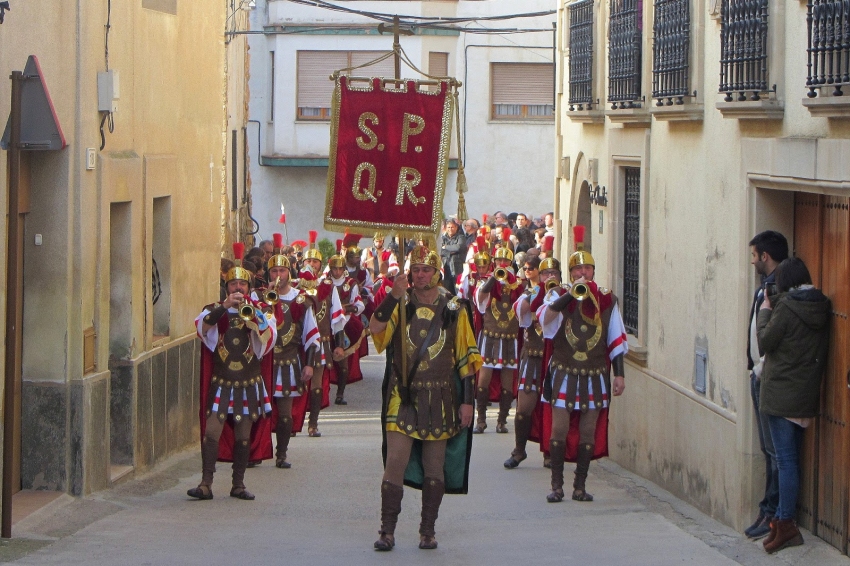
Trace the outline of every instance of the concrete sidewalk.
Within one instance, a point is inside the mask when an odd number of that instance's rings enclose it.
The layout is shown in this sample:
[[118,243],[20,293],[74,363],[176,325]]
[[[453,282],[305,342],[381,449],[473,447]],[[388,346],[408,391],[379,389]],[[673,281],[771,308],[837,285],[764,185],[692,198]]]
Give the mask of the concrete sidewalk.
[[420,492],[406,488],[393,553],[377,553],[371,549],[379,526],[379,487],[381,475],[379,412],[382,356],[364,360],[365,381],[349,386],[347,407],[329,407],[320,418],[321,438],[295,437],[290,445],[291,470],[278,470],[269,461],[247,472],[246,483],[258,500],[246,502],[229,498],[229,466],[219,464],[212,501],[190,500],[184,493],[200,480],[200,457],[197,449],[178,455],[144,476],[86,498],[62,497],[14,525],[14,539],[0,543],[0,559],[5,563],[48,565],[194,565],[256,563],[360,566],[375,564],[531,564],[540,565],[572,563],[646,565],[800,564],[850,566],[850,559],[805,531],[806,544],[769,556],[755,543],[608,460],[593,463],[587,489],[597,498],[593,503],[546,503],[550,472],[542,467],[542,458],[535,452],[516,470],[505,470],[502,465],[513,446],[512,422],[509,418],[510,435],[488,432],[475,437],[469,495],[445,497],[437,524],[438,550],[418,550]]

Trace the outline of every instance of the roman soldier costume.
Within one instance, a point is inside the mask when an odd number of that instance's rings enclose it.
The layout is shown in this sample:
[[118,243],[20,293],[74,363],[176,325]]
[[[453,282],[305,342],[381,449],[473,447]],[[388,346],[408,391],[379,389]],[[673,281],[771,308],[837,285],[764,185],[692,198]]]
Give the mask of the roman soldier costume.
[[[377,351],[387,350],[387,363],[383,387],[384,460],[389,471],[388,435],[398,433],[414,440],[409,461],[404,469],[404,484],[422,490],[421,537],[420,548],[435,548],[434,526],[444,493],[466,493],[468,489],[468,472],[472,438],[468,428],[460,427],[459,410],[461,403],[471,405],[473,401],[472,376],[481,364],[469,319],[469,309],[466,302],[449,294],[441,287],[434,303],[420,302],[415,291],[408,290],[406,305],[406,328],[400,328],[400,300],[389,294],[374,313],[373,320],[386,324],[386,328],[373,336]],[[382,484],[381,537],[375,544],[376,550],[390,550],[394,544],[394,533],[403,494],[402,486],[385,479]],[[439,286],[440,257],[423,246],[417,246],[411,254],[411,265],[426,265],[436,269],[428,289]],[[446,441],[442,477],[425,477],[430,452],[423,445],[435,441]],[[402,375],[402,356],[406,356],[407,375]]]
[[[336,290],[346,317],[344,328],[344,334],[337,346],[343,347],[345,354],[341,360],[334,360],[333,367],[334,371],[331,377],[331,382],[336,382],[337,390],[334,404],[345,405],[344,392],[349,379],[351,357],[360,349],[365,331],[364,326],[360,317],[365,307],[361,297],[357,281],[347,275],[348,271],[344,270],[343,277],[330,279]],[[344,245],[341,241],[337,241],[340,253],[328,259],[328,268],[346,268]]]
[[[552,353],[544,386],[544,397],[552,405],[553,423],[555,410],[570,412],[569,436],[553,432],[549,445],[552,474],[552,491],[547,498],[552,503],[563,499],[563,471],[567,448],[564,437],[568,442],[578,440],[573,500],[592,501],[592,496],[585,491],[585,483],[591,459],[607,455],[607,409],[609,405],[611,388],[610,372],[613,365],[615,375],[623,376],[623,357],[628,350],[626,332],[617,304],[617,298],[611,291],[589,281],[572,285],[571,289],[556,288],[548,304],[541,309],[541,319],[545,319],[547,309],[558,314],[543,326],[544,337],[552,339]],[[569,269],[583,265],[595,265],[592,257],[587,251],[579,250],[570,256]],[[582,426],[583,419],[590,419],[594,427]],[[606,433],[600,438],[600,429]]]
[[389,252],[388,265],[388,274],[393,275],[399,272],[399,267],[396,255],[390,250],[384,247],[385,235],[380,232],[375,232],[373,240],[373,246],[362,250],[361,255],[361,267],[370,272],[373,278],[376,278],[380,272],[380,263],[382,260],[384,252]]
[[[280,294],[273,288],[265,291],[264,298],[274,316],[277,329],[277,337],[273,351],[273,396],[276,401],[276,466],[280,468],[290,468],[291,464],[287,460],[287,450],[293,427],[293,405],[291,401],[281,403],[277,401],[300,397],[309,393],[309,385],[301,380],[303,366],[313,366],[316,353],[320,347],[319,332],[311,304],[305,291],[291,286],[286,293]],[[291,263],[287,257],[278,253],[268,260],[268,268],[283,267],[288,271]],[[276,251],[280,252],[280,234],[274,234]],[[299,419],[303,422],[303,403]]]
[[[233,462],[233,470],[231,496],[243,499],[254,499],[253,495],[245,489],[244,476],[249,459],[258,460],[270,457],[270,422],[263,417],[272,410],[269,389],[270,376],[267,371],[264,376],[262,359],[270,352],[276,339],[275,320],[264,313],[265,304],[253,300],[246,293],[242,303],[236,307],[225,307],[223,302],[207,305],[195,321],[198,334],[202,342],[200,392],[200,419],[202,439],[202,480],[198,487],[188,490],[188,495],[200,499],[212,499],[211,487],[223,431],[229,429],[235,438],[231,454],[222,454],[223,458],[230,456]],[[238,265],[228,271],[226,278],[228,285],[235,280],[243,281],[250,285],[251,273]],[[238,242],[234,247],[234,256],[241,262],[244,245]],[[260,429],[251,425],[259,420],[268,426]],[[260,442],[251,442],[259,438]]]

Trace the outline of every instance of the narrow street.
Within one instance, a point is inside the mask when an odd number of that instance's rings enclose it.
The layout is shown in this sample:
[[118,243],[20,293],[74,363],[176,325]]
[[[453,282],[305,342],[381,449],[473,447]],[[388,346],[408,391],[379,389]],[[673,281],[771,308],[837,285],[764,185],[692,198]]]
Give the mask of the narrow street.
[[[850,559],[805,531],[806,544],[768,557],[757,542],[752,542],[608,460],[592,464],[588,490],[597,498],[593,503],[546,504],[548,473],[536,451],[516,470],[506,471],[501,464],[511,451],[513,439],[512,417],[508,422],[511,434],[499,435],[490,430],[474,439],[470,495],[445,497],[437,524],[438,550],[418,550],[419,492],[406,488],[393,553],[377,553],[371,549],[379,526],[379,487],[381,472],[379,414],[382,357],[373,356],[363,361],[365,379],[347,390],[348,407],[329,407],[320,418],[321,439],[299,434],[290,445],[291,470],[277,470],[271,461],[249,471],[245,482],[258,498],[252,503],[229,498],[229,466],[219,465],[212,502],[191,500],[184,493],[200,479],[200,458],[196,449],[179,454],[145,476],[82,499],[65,496],[16,524],[13,540],[0,543],[0,560],[6,563],[41,565],[195,565],[251,563],[264,564],[355,565],[388,563],[423,564],[596,564],[663,565],[784,564],[850,565]],[[625,411],[628,394],[618,406]]]

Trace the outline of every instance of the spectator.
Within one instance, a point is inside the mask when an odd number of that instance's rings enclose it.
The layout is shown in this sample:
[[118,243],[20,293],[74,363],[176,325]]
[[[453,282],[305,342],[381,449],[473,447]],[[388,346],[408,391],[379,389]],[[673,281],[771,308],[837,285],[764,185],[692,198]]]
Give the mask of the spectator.
[[519,252],[524,252],[535,246],[536,242],[533,233],[527,228],[518,228],[514,234],[517,240],[516,251]]
[[828,355],[831,308],[830,300],[819,290],[814,287],[809,273],[803,261],[797,258],[788,258],[776,267],[776,296],[767,293],[758,313],[758,343],[764,354],[764,364],[760,382],[760,412],[767,417],[778,467],[779,501],[774,520],[770,524],[770,533],[762,545],[769,554],[787,547],[803,545],[803,538],[795,523],[796,507],[799,490],[799,457],[805,428],[809,426],[820,410],[820,386]]
[[452,295],[456,293],[455,287],[456,277],[462,273],[467,250],[466,237],[459,232],[460,227],[457,219],[451,218],[445,222],[445,232],[442,236],[440,246],[440,256],[443,263],[444,270],[443,285]]

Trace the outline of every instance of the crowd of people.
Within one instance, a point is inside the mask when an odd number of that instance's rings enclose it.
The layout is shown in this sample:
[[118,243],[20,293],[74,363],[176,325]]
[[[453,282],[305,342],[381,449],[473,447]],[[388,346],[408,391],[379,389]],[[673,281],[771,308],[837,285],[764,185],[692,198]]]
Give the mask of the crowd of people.
[[[362,378],[358,359],[368,353],[369,334],[378,353],[386,352],[382,417],[384,472],[381,484],[381,525],[375,550],[391,551],[405,485],[423,490],[419,548],[436,548],[435,523],[444,493],[467,493],[472,436],[487,430],[487,406],[498,405],[495,433],[508,434],[508,412],[516,402],[513,446],[503,468],[516,469],[528,456],[528,442],[537,442],[552,475],[547,502],[593,501],[586,484],[591,460],[608,455],[608,412],[612,399],[625,391],[624,357],[629,346],[616,295],[595,282],[595,260],[583,247],[584,227],[573,228],[576,245],[565,270],[553,255],[552,214],[541,217],[539,228],[528,215],[498,212],[488,219],[447,219],[437,241],[413,240],[400,257],[401,243],[376,232],[369,247],[360,249],[361,235],[347,233],[331,258],[323,258],[312,230],[309,240],[284,245],[279,235],[245,254],[241,245],[234,245],[235,261],[222,259],[222,295],[196,318],[196,327],[205,347],[201,367],[202,482],[187,495],[210,500],[216,461],[233,461],[232,498],[254,499],[244,484],[245,469],[253,462],[274,458],[277,468],[289,468],[288,446],[309,413],[307,436],[319,438],[318,415],[330,402],[331,383],[337,386],[334,404],[345,405],[345,385]],[[765,277],[754,298],[748,347],[754,405],[761,416],[759,431],[770,474],[759,516],[746,534],[765,537],[768,552],[803,542],[793,520],[799,483],[797,468],[802,431],[817,411],[818,386],[826,358],[829,300],[813,287],[804,263],[788,256],[785,239],[773,232],[759,235],[751,243],[754,266]],[[576,462],[571,493],[564,490],[564,462]]]

